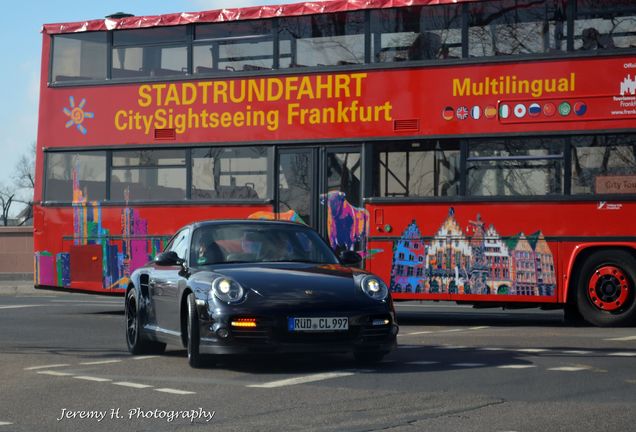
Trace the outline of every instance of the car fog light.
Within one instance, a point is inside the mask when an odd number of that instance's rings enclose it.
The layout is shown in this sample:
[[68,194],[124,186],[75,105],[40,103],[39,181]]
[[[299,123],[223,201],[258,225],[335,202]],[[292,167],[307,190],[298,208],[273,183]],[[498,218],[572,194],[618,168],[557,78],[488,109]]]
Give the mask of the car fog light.
[[375,319],[372,321],[372,325],[375,326],[380,326],[387,325],[391,322],[390,321],[389,319]]
[[224,339],[228,337],[229,335],[229,331],[225,328],[221,328],[216,331],[217,336]]
[[254,318],[239,318],[231,321],[231,326],[235,327],[254,328],[257,326],[256,323],[256,319]]

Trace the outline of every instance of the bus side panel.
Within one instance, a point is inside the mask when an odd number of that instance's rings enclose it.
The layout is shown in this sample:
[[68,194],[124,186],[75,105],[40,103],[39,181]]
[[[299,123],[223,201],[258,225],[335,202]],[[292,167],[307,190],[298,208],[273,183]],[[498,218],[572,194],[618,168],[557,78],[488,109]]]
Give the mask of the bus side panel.
[[198,220],[217,219],[242,219],[255,215],[262,218],[272,214],[272,207],[268,205],[166,205],[127,207],[103,206],[98,203],[82,203],[78,205],[63,207],[49,207],[35,206],[34,233],[35,269],[35,286],[60,288],[105,293],[124,293],[131,274],[135,269],[145,264],[164,248],[167,242],[179,227]]
[[572,267],[577,250],[588,247],[635,247],[636,233],[632,222],[636,216],[636,203],[615,203],[610,210],[596,202],[552,202],[430,203],[368,203],[366,208],[370,215],[369,256],[366,262],[367,268],[384,278],[396,299],[449,300],[475,302],[530,303],[550,303],[565,302],[569,274],[577,269]]

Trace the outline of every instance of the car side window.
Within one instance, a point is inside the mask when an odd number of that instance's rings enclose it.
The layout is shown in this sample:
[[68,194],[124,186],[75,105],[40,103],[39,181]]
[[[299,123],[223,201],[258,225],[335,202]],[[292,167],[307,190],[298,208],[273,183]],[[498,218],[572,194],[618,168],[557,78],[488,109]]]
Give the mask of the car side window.
[[188,243],[188,237],[189,231],[188,229],[184,229],[175,236],[172,242],[167,249],[169,251],[174,251],[180,258],[184,259],[187,257]]

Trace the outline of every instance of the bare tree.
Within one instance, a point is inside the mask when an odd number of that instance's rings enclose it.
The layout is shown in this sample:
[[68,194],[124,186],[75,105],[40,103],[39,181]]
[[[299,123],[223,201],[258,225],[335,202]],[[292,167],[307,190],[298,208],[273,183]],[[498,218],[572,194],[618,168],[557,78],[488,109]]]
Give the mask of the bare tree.
[[33,198],[35,182],[35,162],[36,146],[33,142],[28,152],[20,157],[13,176],[14,180],[14,196],[13,201],[20,203],[25,205],[25,209],[21,212],[19,225],[22,225],[31,219],[33,215]]
[[4,227],[8,225],[9,215],[10,209],[14,202],[15,196],[15,191],[11,187],[4,185],[0,185],[0,200],[1,212],[0,221]]

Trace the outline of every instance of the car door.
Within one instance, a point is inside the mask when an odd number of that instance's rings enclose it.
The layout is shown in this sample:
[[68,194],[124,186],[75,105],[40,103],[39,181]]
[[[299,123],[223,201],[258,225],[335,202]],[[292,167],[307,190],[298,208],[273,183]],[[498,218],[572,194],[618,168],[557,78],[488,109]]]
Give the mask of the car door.
[[[157,326],[161,329],[168,332],[179,332],[180,328],[179,319],[179,310],[178,297],[179,281],[183,277],[179,275],[182,269],[181,265],[160,266],[155,264],[152,272],[150,276],[150,291],[156,314]],[[165,251],[174,251],[182,259],[186,259],[189,247],[190,229],[186,228],[177,233]]]

